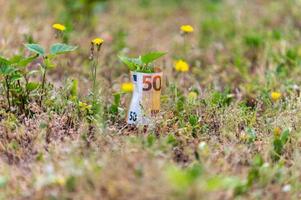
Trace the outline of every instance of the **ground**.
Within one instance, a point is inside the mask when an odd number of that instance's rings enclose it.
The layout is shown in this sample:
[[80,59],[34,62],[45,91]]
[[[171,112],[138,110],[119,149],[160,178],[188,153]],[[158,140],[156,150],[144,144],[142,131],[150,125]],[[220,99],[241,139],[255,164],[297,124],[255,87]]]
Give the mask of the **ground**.
[[[51,24],[62,23],[67,27],[63,37],[64,42],[78,47],[75,51],[55,58],[54,66],[47,73],[44,99],[40,99],[41,84],[28,97],[25,107],[18,101],[13,101],[10,109],[6,96],[6,75],[1,72],[0,101],[0,199],[202,199],[301,199],[301,171],[300,157],[301,137],[301,101],[300,97],[301,69],[301,13],[301,0],[278,1],[262,0],[247,1],[235,0],[99,0],[26,0],[0,0],[0,57],[10,58],[17,54],[28,57],[33,54],[24,47],[25,43],[37,43],[47,48],[60,40]],[[151,51],[163,51],[168,53],[155,64],[163,70],[164,78],[161,99],[161,111],[152,124],[145,126],[128,126],[125,119],[132,93],[121,91],[121,85],[130,81],[128,68],[118,60],[118,55],[137,56]],[[97,37],[103,38],[97,69],[97,112],[90,110],[92,87],[90,68],[91,40]],[[39,57],[26,65],[27,73],[37,71],[29,80],[37,82],[41,81],[40,65],[46,58]],[[189,72],[175,71],[174,64],[180,59],[189,64]],[[182,34],[179,27],[185,24],[193,26],[194,32]],[[11,92],[12,98],[23,100],[15,90]]]

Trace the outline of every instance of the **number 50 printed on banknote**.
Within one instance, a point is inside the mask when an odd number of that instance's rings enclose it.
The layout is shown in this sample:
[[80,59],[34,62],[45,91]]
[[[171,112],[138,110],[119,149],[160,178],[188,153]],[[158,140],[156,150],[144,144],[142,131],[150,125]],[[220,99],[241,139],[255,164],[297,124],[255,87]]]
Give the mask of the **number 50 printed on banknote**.
[[155,73],[151,73],[131,72],[131,79],[134,85],[134,89],[132,98],[127,116],[127,123],[130,124],[142,125],[146,125],[150,124],[152,119],[160,110],[160,100],[162,85],[162,72]]

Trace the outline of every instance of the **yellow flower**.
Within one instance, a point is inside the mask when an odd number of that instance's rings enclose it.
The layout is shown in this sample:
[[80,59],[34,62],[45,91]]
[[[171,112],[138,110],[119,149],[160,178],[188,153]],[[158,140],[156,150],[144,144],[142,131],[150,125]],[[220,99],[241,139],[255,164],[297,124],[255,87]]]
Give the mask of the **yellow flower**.
[[190,25],[182,25],[180,28],[182,32],[186,33],[190,33],[194,31],[194,28]]
[[105,41],[101,38],[96,38],[91,41],[92,43],[92,44],[96,45],[100,45]]
[[279,92],[272,92],[271,94],[271,98],[273,101],[277,101],[281,98],[282,94]]
[[65,31],[66,29],[66,27],[64,25],[60,24],[56,23],[58,24],[53,24],[52,27],[57,30],[61,31]]
[[195,101],[197,99],[198,95],[196,92],[192,91],[190,93],[189,91],[188,98],[190,100]]
[[121,88],[122,91],[124,92],[128,92],[128,93],[133,91],[134,87],[134,85],[132,83],[128,82],[124,83],[122,83]]
[[275,137],[279,137],[281,134],[281,129],[279,127],[275,127],[277,128],[274,128],[274,135]]
[[79,106],[82,111],[89,110],[92,108],[92,105],[87,105],[89,104],[80,101],[79,104]]
[[179,61],[176,61],[174,66],[175,70],[181,72],[185,72],[189,71],[189,67],[190,68],[188,64],[187,62],[186,64],[186,62],[182,60],[177,60]]

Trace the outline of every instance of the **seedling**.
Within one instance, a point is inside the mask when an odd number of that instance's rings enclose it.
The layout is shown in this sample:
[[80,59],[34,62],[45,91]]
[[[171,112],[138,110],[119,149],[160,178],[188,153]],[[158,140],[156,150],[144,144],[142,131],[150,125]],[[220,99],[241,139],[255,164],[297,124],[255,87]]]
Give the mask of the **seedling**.
[[289,129],[285,129],[280,135],[275,134],[274,136],[273,145],[273,151],[271,156],[272,156],[273,161],[278,161],[283,153],[284,151],[285,145],[288,141],[289,139],[290,133]]
[[38,44],[25,44],[26,48],[34,53],[36,53],[37,57],[41,57],[43,59],[41,63],[40,64],[40,68],[42,75],[42,79],[40,87],[40,99],[39,103],[41,107],[42,105],[43,98],[46,94],[45,88],[46,82],[46,75],[47,71],[54,68],[56,66],[53,62],[54,59],[59,55],[71,52],[77,49],[77,48],[78,47],[60,43],[56,43],[51,46],[50,49],[49,53],[47,55],[43,47]]
[[[27,104],[29,100],[29,96],[32,91],[36,89],[36,83],[32,82],[29,82],[29,76],[35,72],[33,71],[27,71],[26,66],[38,56],[33,56],[28,58],[18,55],[11,58],[0,57],[0,74],[3,79],[2,83],[5,90],[8,107],[8,110],[11,111],[12,105],[17,105],[22,112],[26,111],[25,110],[25,104]],[[26,84],[21,84],[23,82]]]
[[120,59],[123,63],[129,67],[130,71],[140,72],[147,73],[153,73],[155,72],[155,68],[153,64],[152,64],[153,62],[166,54],[165,52],[151,52],[138,57],[139,58],[131,58],[123,56],[119,56]]

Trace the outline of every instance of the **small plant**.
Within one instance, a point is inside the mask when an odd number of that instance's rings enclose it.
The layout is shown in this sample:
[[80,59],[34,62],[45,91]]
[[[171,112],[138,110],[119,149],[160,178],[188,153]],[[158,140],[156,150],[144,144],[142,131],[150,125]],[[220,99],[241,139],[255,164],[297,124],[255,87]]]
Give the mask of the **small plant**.
[[74,50],[78,47],[60,43],[56,43],[51,46],[50,49],[49,53],[47,55],[43,47],[38,44],[25,44],[25,47],[29,50],[37,54],[36,58],[37,57],[42,58],[42,62],[40,64],[40,70],[42,74],[42,78],[40,87],[40,99],[39,103],[41,107],[42,105],[43,98],[46,94],[45,86],[47,85],[46,78],[47,71],[54,68],[56,66],[53,62],[54,59],[59,55],[67,53],[74,51]]
[[8,106],[8,110],[11,111],[13,105],[17,105],[21,113],[26,112],[26,104],[28,104],[31,93],[33,91],[37,88],[38,84],[34,82],[29,82],[29,76],[35,72],[26,70],[26,66],[34,60],[37,56],[28,57],[24,57],[20,55],[18,55],[11,58],[0,57],[0,75],[2,79],[3,88],[5,89],[5,94]]
[[53,24],[52,27],[55,31],[55,36],[56,38],[61,40],[64,43],[68,43],[69,37],[68,39],[68,34],[64,33],[66,32],[66,27],[64,25],[56,23],[57,24]]
[[174,65],[174,69],[178,72],[188,72],[190,67],[188,63],[182,60],[179,60],[175,62]]
[[109,112],[112,116],[112,120],[114,120],[119,113],[119,109],[118,111],[120,104],[121,98],[121,94],[119,93],[115,93],[114,95],[113,93],[114,99],[114,100],[110,107],[109,108]]
[[285,145],[288,141],[289,139],[290,133],[289,129],[285,129],[285,130],[281,132],[282,131],[278,128],[275,128],[274,133],[273,146],[272,157],[273,161],[278,161],[283,153],[284,151]]
[[151,63],[153,62],[166,54],[165,52],[151,52],[138,57],[139,58],[131,58],[123,56],[119,56],[120,59],[123,63],[129,67],[130,71],[133,71],[147,73],[153,73],[155,72],[155,68],[153,64]]
[[[104,41],[102,38],[96,38],[91,41],[90,58],[89,56],[90,62],[91,75],[92,87],[92,91],[90,91],[91,101],[92,108],[91,109],[92,111],[90,116],[89,117],[89,121],[91,121],[98,115],[99,115],[101,109],[100,106],[99,94],[99,90],[97,80],[97,69],[99,65],[100,52],[102,45]],[[96,47],[96,52],[95,50]]]
[[190,25],[182,25],[180,28],[180,33],[183,40],[183,45],[182,47],[183,55],[181,55],[187,58],[189,56],[189,52],[190,48],[189,47],[189,43],[187,42],[187,38],[188,34],[190,34],[194,32],[194,28]]

